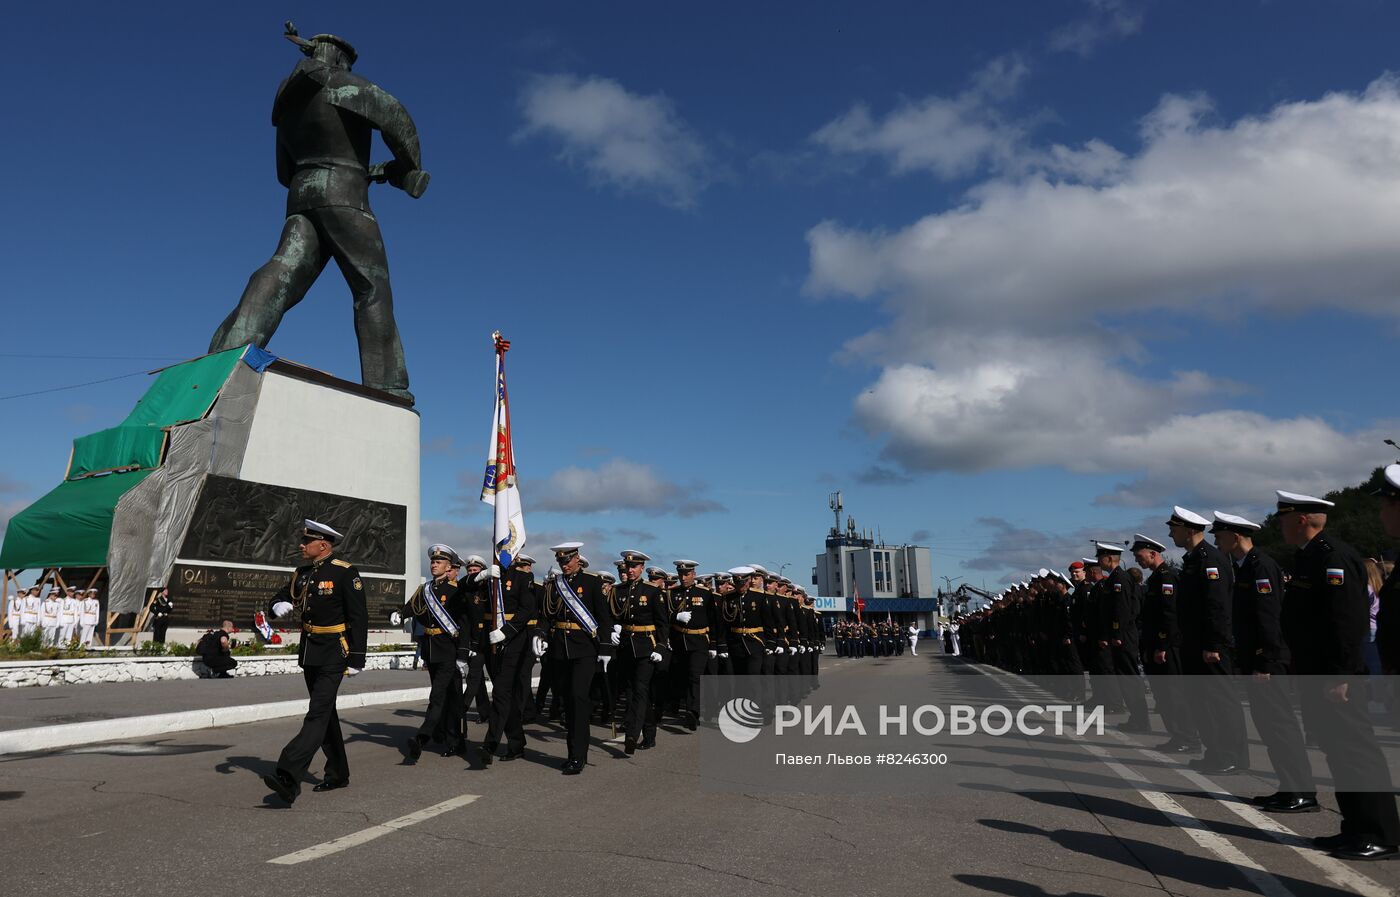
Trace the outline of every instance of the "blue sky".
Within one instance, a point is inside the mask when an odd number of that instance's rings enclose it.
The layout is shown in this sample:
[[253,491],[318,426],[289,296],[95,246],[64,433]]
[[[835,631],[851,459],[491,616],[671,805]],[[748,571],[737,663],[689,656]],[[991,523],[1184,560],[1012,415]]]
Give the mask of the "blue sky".
[[[806,577],[830,520],[826,495],[840,489],[859,526],[934,547],[935,575],[990,585],[1082,554],[1090,538],[1156,534],[1171,504],[1262,514],[1274,488],[1321,490],[1356,482],[1392,456],[1380,438],[1398,434],[1392,400],[1400,236],[1400,89],[1388,73],[1400,12],[1380,2],[1222,4],[1068,0],[1056,2],[953,4],[715,4],[679,11],[642,3],[430,6],[404,15],[375,4],[70,5],[9,11],[0,68],[10,88],[5,192],[3,396],[96,380],[199,354],[279,234],[284,193],[275,181],[269,108],[276,85],[299,57],[279,34],[288,15],[308,34],[332,30],[357,45],[358,71],[397,95],[416,118],[433,184],[418,202],[383,186],[371,194],[388,246],[398,318],[423,421],[423,534],[481,552],[489,513],[476,500],[490,414],[490,331],[506,332],[519,469],[533,547],[576,536],[598,560],[626,546],[715,568],[754,561]],[[118,422],[147,384],[135,377],[0,402],[10,432],[0,455],[0,517],[7,517],[59,482],[72,438]],[[354,379],[359,375],[347,289],[330,269],[270,343],[274,353]]]

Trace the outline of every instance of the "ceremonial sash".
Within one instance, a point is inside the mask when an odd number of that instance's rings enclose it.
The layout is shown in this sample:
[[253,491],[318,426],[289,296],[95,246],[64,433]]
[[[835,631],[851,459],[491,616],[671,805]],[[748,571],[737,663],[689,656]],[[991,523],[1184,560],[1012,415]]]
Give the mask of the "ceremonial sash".
[[557,589],[562,599],[573,614],[584,626],[591,636],[596,637],[597,633],[597,622],[568,583],[566,578],[563,574],[556,576],[555,580]]
[[455,638],[458,634],[458,626],[440,602],[432,588],[433,580],[425,582],[423,588],[425,603],[438,626]]

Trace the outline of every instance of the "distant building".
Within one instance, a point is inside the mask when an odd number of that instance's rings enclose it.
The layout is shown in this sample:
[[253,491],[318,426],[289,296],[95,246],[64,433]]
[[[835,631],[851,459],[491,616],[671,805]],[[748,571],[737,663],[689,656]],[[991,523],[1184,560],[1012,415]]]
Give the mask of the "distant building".
[[[885,544],[869,534],[857,531],[853,517],[847,517],[844,532],[833,525],[827,534],[824,553],[817,556],[811,580],[819,595],[851,598],[857,594],[866,601],[866,614],[917,614],[920,622],[937,610],[930,549],[922,546]],[[839,492],[831,504],[840,521]]]

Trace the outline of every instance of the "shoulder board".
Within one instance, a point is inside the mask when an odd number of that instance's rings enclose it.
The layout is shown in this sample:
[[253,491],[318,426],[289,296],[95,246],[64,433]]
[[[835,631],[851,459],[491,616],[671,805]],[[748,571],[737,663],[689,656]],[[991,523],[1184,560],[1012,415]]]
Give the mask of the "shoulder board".
[[585,570],[581,571],[582,575],[594,578],[595,579],[601,579],[598,574]]
[[353,566],[350,562],[344,560],[339,558],[332,559],[332,565],[345,568],[349,568]]

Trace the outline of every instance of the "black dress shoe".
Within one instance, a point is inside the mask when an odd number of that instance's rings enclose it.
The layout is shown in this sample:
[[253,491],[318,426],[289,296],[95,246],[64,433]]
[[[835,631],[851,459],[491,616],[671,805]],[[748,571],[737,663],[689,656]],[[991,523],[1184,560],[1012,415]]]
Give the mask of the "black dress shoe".
[[273,775],[266,775],[261,778],[265,785],[289,805],[293,804],[300,792],[296,782],[287,774],[280,770]]
[[446,758],[465,755],[465,744],[450,743],[440,752],[440,756]]
[[696,731],[698,727],[698,715],[693,712],[687,712],[685,719],[685,727],[690,731]]
[[312,789],[314,793],[320,793],[348,787],[348,780],[335,780],[327,779],[315,785]]
[[628,737],[630,738],[625,738],[624,745],[624,750],[626,755],[633,755],[637,749],[637,743],[636,739]]
[[654,736],[648,736],[643,738],[639,745],[639,748],[644,750],[654,748],[656,745],[656,740]]
[[1247,802],[1257,806],[1269,803],[1273,803],[1289,799],[1291,799],[1294,795],[1290,793],[1280,791],[1270,795],[1247,798]]
[[1290,814],[1320,812],[1322,808],[1315,797],[1287,795],[1273,800],[1258,802],[1257,806],[1267,812]]
[[1236,764],[1229,764],[1216,764],[1204,765],[1198,768],[1203,774],[1212,775],[1229,775],[1241,773],[1247,771]]
[[482,746],[478,751],[478,758],[483,767],[489,767],[495,758],[495,749],[487,746]]
[[421,756],[424,743],[420,735],[412,735],[406,743],[406,748],[409,759],[417,761]]
[[504,762],[512,761],[523,758],[524,754],[523,748],[516,750],[508,750],[500,759]]
[[1330,856],[1343,859],[1372,861],[1389,860],[1400,854],[1400,850],[1396,846],[1380,844],[1365,840],[1361,840],[1338,848],[1330,852]]
[[562,769],[562,775],[577,775],[582,773],[584,764],[580,761],[572,760],[567,762]]
[[1182,743],[1175,738],[1173,738],[1155,747],[1154,750],[1165,753],[1175,753]]
[[1198,743],[1188,743],[1181,743],[1175,748],[1173,752],[1178,754],[1193,753],[1197,753],[1202,750],[1202,746]]
[[1336,849],[1350,846],[1356,843],[1358,839],[1352,835],[1344,833],[1339,833],[1333,835],[1313,837],[1312,843],[1315,847],[1328,850]]

